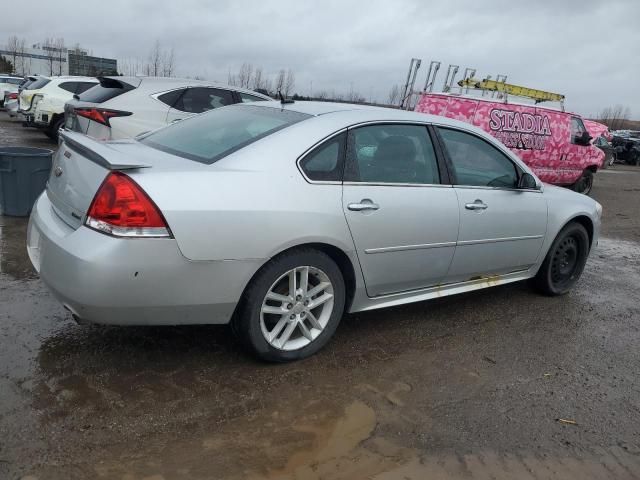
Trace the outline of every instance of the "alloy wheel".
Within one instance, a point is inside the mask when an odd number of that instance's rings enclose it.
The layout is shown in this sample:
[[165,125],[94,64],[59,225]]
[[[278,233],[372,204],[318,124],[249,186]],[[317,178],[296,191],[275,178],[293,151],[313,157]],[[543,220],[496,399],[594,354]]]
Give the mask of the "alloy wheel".
[[260,325],[263,336],[270,345],[279,350],[297,350],[310,344],[320,335],[329,322],[334,306],[334,288],[327,274],[318,268],[310,266],[300,266],[287,271],[272,284],[263,300],[260,312]]

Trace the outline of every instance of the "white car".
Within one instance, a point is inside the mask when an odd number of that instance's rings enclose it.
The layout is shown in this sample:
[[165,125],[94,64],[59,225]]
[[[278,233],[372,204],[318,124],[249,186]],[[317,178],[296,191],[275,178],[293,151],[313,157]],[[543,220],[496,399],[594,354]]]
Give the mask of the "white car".
[[5,97],[12,93],[18,93],[18,87],[24,82],[24,78],[12,75],[0,75],[0,107],[4,107]]
[[77,99],[68,102],[65,108],[65,129],[79,132],[100,140],[131,138],[203,112],[219,107],[238,103],[271,100],[269,97],[253,91],[209,82],[187,79],[152,77],[100,77],[100,84],[87,91]]
[[42,129],[46,135],[53,139],[57,139],[58,130],[64,125],[64,109],[65,103],[77,95],[98,84],[97,78],[77,76],[57,76],[55,77],[40,77],[20,93],[20,111],[25,115],[27,124]]

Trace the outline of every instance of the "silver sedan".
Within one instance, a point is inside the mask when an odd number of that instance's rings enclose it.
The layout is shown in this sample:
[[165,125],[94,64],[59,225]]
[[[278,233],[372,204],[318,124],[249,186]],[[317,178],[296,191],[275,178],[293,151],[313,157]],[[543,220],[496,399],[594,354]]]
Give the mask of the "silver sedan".
[[226,106],[132,140],[99,142],[74,132],[63,132],[47,188],[34,207],[29,224],[28,251],[32,262],[49,288],[78,321],[125,325],[230,324],[253,353],[271,362],[300,359],[318,351],[334,333],[344,313],[399,305],[529,279],[546,295],[564,295],[578,280],[599,234],[601,206],[589,197],[541,183],[526,165],[492,137],[471,125],[444,118],[396,110],[330,103],[296,102]]

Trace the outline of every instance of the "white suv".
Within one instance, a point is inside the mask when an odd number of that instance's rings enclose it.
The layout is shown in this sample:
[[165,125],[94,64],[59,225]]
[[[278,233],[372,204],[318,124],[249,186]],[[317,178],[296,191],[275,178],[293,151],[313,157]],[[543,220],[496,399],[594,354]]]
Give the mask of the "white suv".
[[34,126],[41,129],[52,139],[57,139],[58,130],[64,125],[64,104],[77,95],[98,84],[97,78],[74,76],[58,76],[56,77],[40,77],[20,93],[20,112],[25,116],[25,120],[28,126]]
[[24,81],[24,77],[19,77],[12,75],[0,75],[0,107],[4,107],[5,97],[9,97],[9,94],[16,93],[18,92],[18,88]]
[[131,138],[141,134],[206,111],[227,105],[244,102],[271,100],[268,96],[250,90],[198,80],[155,77],[100,77],[100,84],[90,89],[75,99],[68,102],[65,107],[65,129],[76,131],[101,140]]

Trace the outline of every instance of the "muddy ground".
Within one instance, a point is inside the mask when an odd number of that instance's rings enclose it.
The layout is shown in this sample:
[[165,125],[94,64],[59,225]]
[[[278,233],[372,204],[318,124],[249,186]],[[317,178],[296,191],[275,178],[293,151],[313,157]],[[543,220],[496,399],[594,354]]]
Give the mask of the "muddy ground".
[[[330,345],[311,359],[288,365],[261,365],[243,352],[226,327],[124,328],[76,325],[45,288],[31,268],[25,250],[26,220],[0,216],[0,478],[5,479],[280,479],[640,478],[640,168],[618,167],[597,174],[593,194],[604,206],[603,237],[575,291],[562,298],[541,297],[525,284],[509,285],[455,297],[345,317]],[[0,144],[55,147],[40,132],[24,129],[0,112]]]

